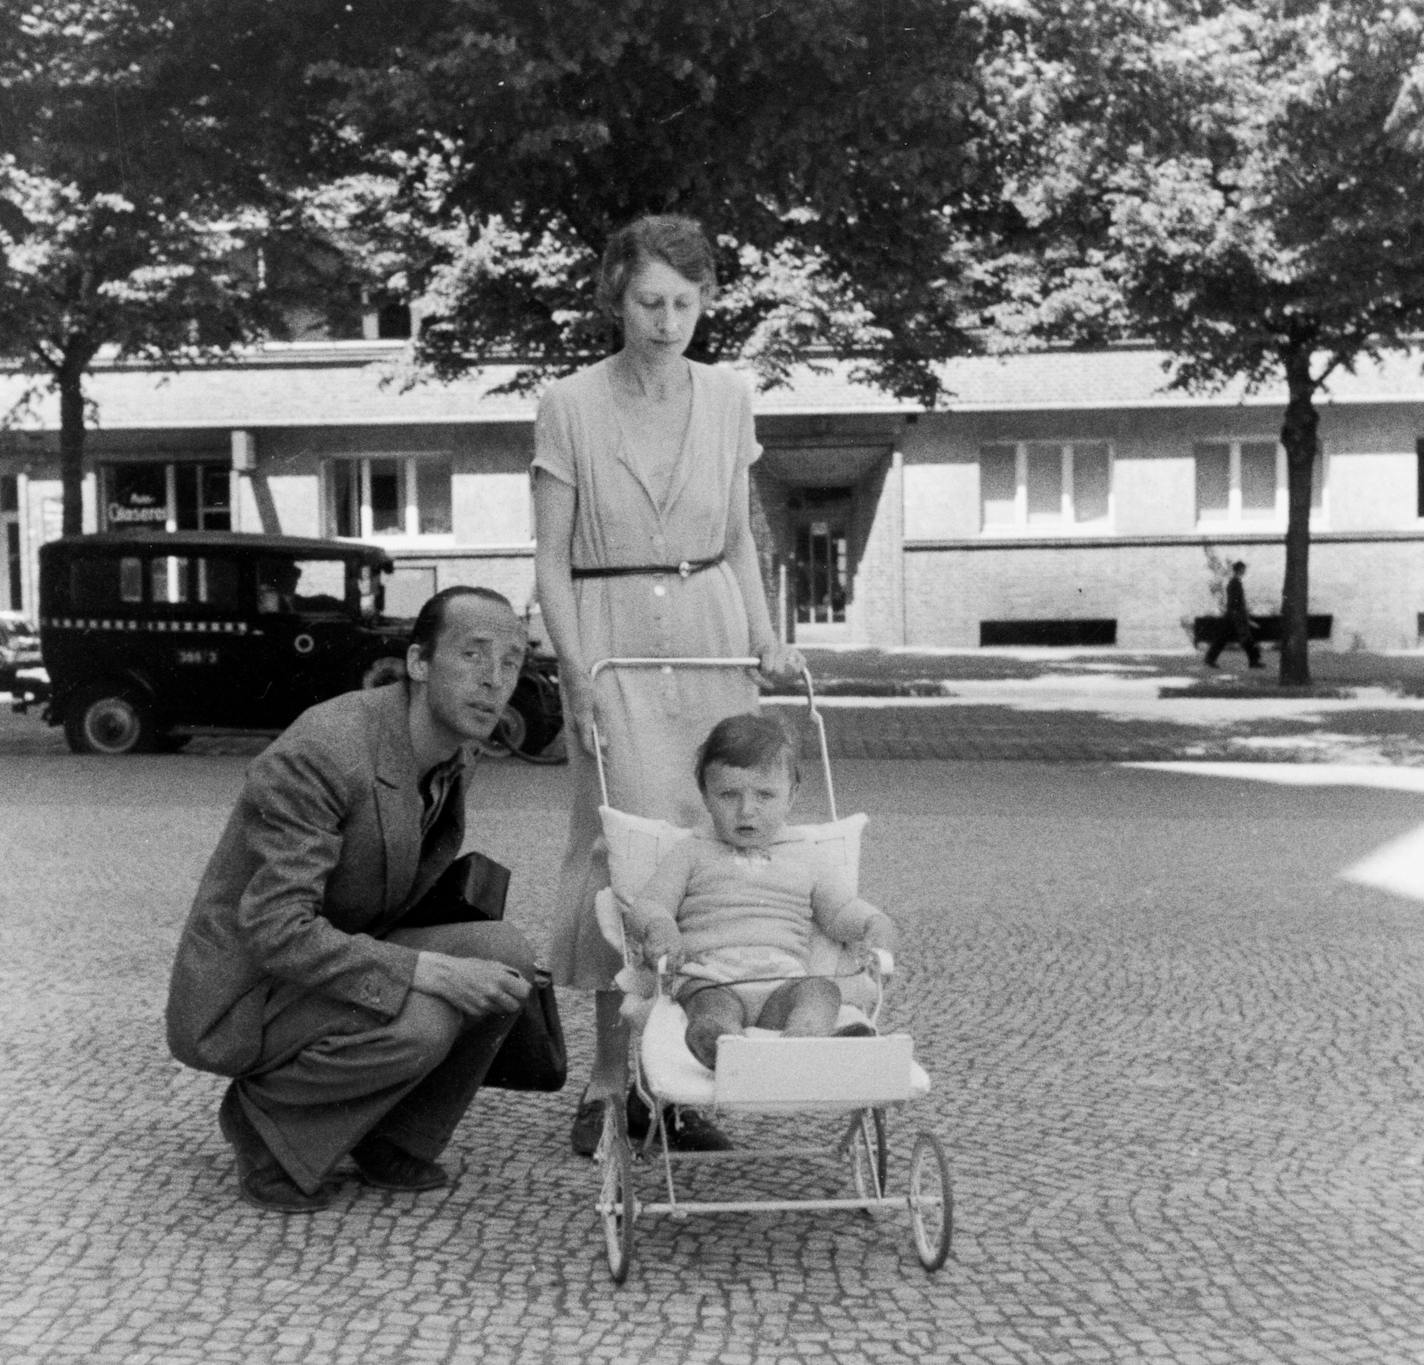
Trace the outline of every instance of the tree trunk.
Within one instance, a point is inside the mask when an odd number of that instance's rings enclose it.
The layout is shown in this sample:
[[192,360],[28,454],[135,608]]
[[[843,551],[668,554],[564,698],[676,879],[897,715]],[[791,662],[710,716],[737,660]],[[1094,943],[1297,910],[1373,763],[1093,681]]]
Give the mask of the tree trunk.
[[94,352],[86,341],[71,339],[57,372],[60,406],[60,462],[62,493],[62,531],[66,536],[83,532],[83,495],[85,428],[83,381]]
[[1280,681],[1283,685],[1307,685],[1310,681],[1308,642],[1310,522],[1313,471],[1318,445],[1318,414],[1314,404],[1315,382],[1310,376],[1311,350],[1307,344],[1295,345],[1285,356],[1289,398],[1281,433],[1287,464],[1288,516],[1285,544],[1285,570],[1281,607],[1282,626]]

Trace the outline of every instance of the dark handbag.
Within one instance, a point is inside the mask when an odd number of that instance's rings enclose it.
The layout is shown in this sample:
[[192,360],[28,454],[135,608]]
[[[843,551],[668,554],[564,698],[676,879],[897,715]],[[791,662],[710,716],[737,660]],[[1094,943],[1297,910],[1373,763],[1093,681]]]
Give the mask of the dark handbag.
[[534,981],[513,1027],[506,1036],[483,1081],[485,1086],[514,1090],[553,1092],[562,1089],[567,1080],[567,1052],[553,981],[545,969],[537,966]]
[[[553,1092],[563,1088],[567,1078],[567,1052],[554,986],[547,970],[536,966],[535,979],[514,1024],[501,1045],[483,1081],[483,1086],[517,1090]],[[456,859],[416,907],[402,919],[402,927],[503,920],[510,874],[506,867],[476,851]]]

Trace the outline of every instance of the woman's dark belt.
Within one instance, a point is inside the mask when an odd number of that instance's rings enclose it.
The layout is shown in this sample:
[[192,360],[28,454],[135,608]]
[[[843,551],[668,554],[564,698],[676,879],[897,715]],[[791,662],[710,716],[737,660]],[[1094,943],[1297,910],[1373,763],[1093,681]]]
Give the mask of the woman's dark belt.
[[709,558],[685,560],[673,565],[659,565],[653,564],[635,565],[583,567],[572,567],[571,578],[578,579],[643,575],[668,575],[675,574],[685,579],[691,575],[723,563],[725,555],[720,553]]

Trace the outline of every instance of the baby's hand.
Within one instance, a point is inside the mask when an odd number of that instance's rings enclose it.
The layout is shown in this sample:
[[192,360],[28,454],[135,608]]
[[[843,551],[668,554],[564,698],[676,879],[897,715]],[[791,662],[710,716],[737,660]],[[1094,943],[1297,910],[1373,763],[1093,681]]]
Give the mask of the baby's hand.
[[655,968],[661,958],[667,957],[669,970],[675,970],[681,965],[683,952],[681,935],[675,924],[662,920],[651,925],[644,936],[642,946],[643,959],[648,966]]
[[861,946],[867,953],[876,950],[883,950],[892,953],[896,950],[897,936],[893,923],[887,916],[881,914],[871,920],[861,941]]

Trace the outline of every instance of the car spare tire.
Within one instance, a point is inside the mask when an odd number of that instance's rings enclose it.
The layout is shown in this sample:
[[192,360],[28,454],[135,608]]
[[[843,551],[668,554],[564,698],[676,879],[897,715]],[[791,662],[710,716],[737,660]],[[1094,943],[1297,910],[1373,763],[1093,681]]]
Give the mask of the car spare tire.
[[543,676],[526,673],[520,678],[491,739],[495,746],[524,757],[533,757],[542,753],[560,732],[562,724],[557,687]]
[[370,689],[405,680],[407,674],[405,660],[398,656],[384,656],[373,661],[365,668],[361,676],[360,685],[362,689]]

